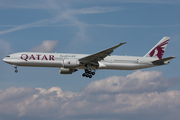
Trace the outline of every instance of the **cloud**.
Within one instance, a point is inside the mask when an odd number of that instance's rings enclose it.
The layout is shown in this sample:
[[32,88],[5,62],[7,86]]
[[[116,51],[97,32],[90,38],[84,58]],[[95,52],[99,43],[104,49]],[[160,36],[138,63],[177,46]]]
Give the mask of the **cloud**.
[[143,72],[139,70],[135,72],[126,76],[126,77],[117,76],[113,76],[105,79],[93,81],[86,87],[87,88],[82,89],[88,93],[93,94],[105,93],[108,94],[127,93],[137,93],[152,92],[156,91],[158,92],[162,92],[166,90],[166,89],[174,84],[176,80],[169,80],[162,77],[162,73],[157,71],[145,71]]
[[100,7],[97,6],[88,8],[76,9],[72,9],[68,10],[69,13],[78,14],[94,14],[105,13],[117,11],[122,10],[122,8],[118,7]]
[[[0,31],[0,35],[6,34],[9,33],[16,31],[30,28],[43,26],[44,25],[48,23],[49,22],[48,19],[44,19],[46,20],[42,20],[27,24],[23,25],[17,25],[19,26],[15,25],[10,25],[15,27],[13,28],[11,28],[7,30]],[[4,25],[7,26],[9,25]]]
[[[25,119],[29,118],[34,119],[50,119],[73,120],[77,120],[81,119],[85,120],[94,119],[100,119],[107,120],[112,119],[117,120],[122,119],[145,120],[153,120],[151,119],[166,120],[172,119],[175,120],[179,120],[180,118],[179,111],[180,113],[180,91],[164,91],[168,86],[173,85],[164,78],[162,77],[162,73],[157,71],[137,71],[131,74],[130,74],[125,77],[110,77],[106,79],[92,82],[85,88],[85,91],[77,92],[68,91],[64,91],[59,87],[53,87],[49,89],[39,88],[26,88],[22,87],[18,88],[13,87],[9,88],[4,91],[0,89],[0,119]],[[100,88],[106,92],[99,94],[89,94],[88,90],[92,91],[91,85],[94,85],[93,89],[97,92]],[[116,86],[120,87],[120,91],[125,91],[120,93]],[[117,89],[119,93],[111,87],[113,86]],[[115,91],[117,94],[110,94]],[[106,89],[102,89],[102,84],[103,86]],[[122,86],[126,85],[126,89]],[[107,89],[111,89],[108,92]],[[148,87],[151,86],[152,88]]]
[[[78,15],[83,14],[99,14],[117,11],[123,10],[125,8],[119,7],[106,7],[96,6],[98,5],[102,3],[110,4],[108,3],[111,1],[106,0],[94,1],[96,0],[86,1],[86,3],[91,3],[91,5],[95,4],[97,5],[92,7],[87,7],[75,9],[76,8],[71,6],[75,6],[80,5],[77,3],[82,3],[85,1],[79,0],[70,0],[66,1],[50,0],[43,0],[45,1],[37,0],[27,1],[15,2],[12,0],[2,0],[0,4],[1,7],[4,8],[9,9],[13,8],[26,9],[41,9],[51,14],[52,17],[48,19],[42,20],[37,21],[32,23],[28,23],[23,25],[0,25],[3,26],[10,26],[14,27],[6,30],[0,31],[0,35],[1,35],[13,32],[20,30],[32,28],[37,27],[42,27],[47,26],[45,27],[60,26],[72,26],[76,28],[74,33],[75,33],[70,43],[70,47],[75,45],[77,44],[81,44],[88,43],[89,41],[89,37],[87,32],[86,32],[89,26],[114,27],[132,27],[145,28],[150,27],[148,28],[155,27],[178,27],[179,25],[149,26],[145,26],[129,25],[118,25],[98,24],[88,24],[80,20],[79,19]],[[130,0],[114,0],[110,2],[113,3],[176,3],[179,1],[173,1],[173,2],[166,0],[155,0],[151,1],[147,0],[136,0],[138,1]]]
[[102,27],[116,28],[167,28],[176,27],[180,27],[180,25],[176,24],[178,25],[165,25],[151,26],[153,25],[149,26],[137,25],[120,25],[106,24],[92,24],[88,26]]
[[93,95],[82,92],[63,91],[58,87],[53,87],[49,89],[39,88],[34,89],[30,88],[16,88],[12,87],[7,89],[6,91],[0,91],[0,118],[1,120],[3,115],[11,116],[11,118],[17,118],[21,119],[26,118],[47,119],[47,118],[51,119],[72,120],[77,120],[81,119],[85,120],[94,119],[101,119],[105,120],[114,119],[116,120],[123,119],[145,120],[158,119],[162,120],[167,120],[171,119],[176,120],[180,119],[179,111],[180,112],[180,91],[171,91],[159,93],[155,92],[138,94],[132,94],[128,93],[124,94],[121,93],[112,95],[108,94],[97,95]]
[[[22,88],[24,87],[18,88],[12,87],[7,89],[6,89],[5,93],[4,91],[0,91],[0,114],[1,114],[0,116],[4,114],[12,115],[16,115],[19,114],[19,117],[25,109],[24,110],[24,106],[22,106],[18,103],[21,101],[22,103],[22,101],[27,102],[23,100],[29,99],[30,101],[31,96],[35,94],[37,91],[35,89],[27,88]],[[1,120],[1,116],[0,118]]]
[[[2,25],[0,26],[14,27],[9,29],[0,31],[0,35],[1,35],[13,32],[20,30],[32,28],[37,27],[42,27],[46,26],[50,27],[55,26],[72,26],[76,28],[76,31],[74,37],[73,36],[71,43],[68,45],[73,46],[79,44],[87,43],[89,40],[88,36],[86,32],[89,25],[84,22],[79,20],[77,16],[77,15],[82,14],[97,14],[111,12],[121,10],[121,8],[119,7],[99,7],[97,6],[93,7],[76,9],[72,9],[68,6],[70,6],[70,3],[61,1],[61,2],[54,0],[56,1],[51,0],[53,1],[45,0],[40,6],[40,2],[39,1],[37,2],[31,1],[31,3],[27,2],[24,2],[24,1],[17,5],[16,2],[11,1],[10,3],[8,2],[8,6],[6,6],[7,4],[6,0],[2,2],[2,6],[10,7],[15,8],[13,7],[21,8],[36,9],[39,5],[39,9],[47,10],[45,11],[48,12],[53,16],[51,18],[37,21],[35,22],[17,26],[18,25]],[[58,23],[61,23],[61,25],[58,25]],[[33,5],[32,3],[34,2],[35,4]]]
[[[61,12],[59,10],[55,10],[54,14],[55,13],[56,13],[55,18],[51,21],[54,21],[54,23],[63,22],[61,21],[66,20],[66,22],[68,22],[74,26],[78,29],[70,44],[70,46],[73,46],[77,44],[87,43],[89,40],[88,35],[86,34],[87,26],[88,28],[89,24],[85,23],[84,22],[79,20],[77,17],[77,15],[82,14],[95,14],[111,12],[121,10],[121,8],[117,7],[99,7],[95,6],[97,7],[84,8],[78,9],[73,9],[67,8]],[[53,4],[54,7],[56,7],[58,6]]]
[[37,47],[32,48],[30,51],[33,52],[52,52],[54,50],[58,43],[58,41],[50,40],[47,40],[43,41],[41,45]]

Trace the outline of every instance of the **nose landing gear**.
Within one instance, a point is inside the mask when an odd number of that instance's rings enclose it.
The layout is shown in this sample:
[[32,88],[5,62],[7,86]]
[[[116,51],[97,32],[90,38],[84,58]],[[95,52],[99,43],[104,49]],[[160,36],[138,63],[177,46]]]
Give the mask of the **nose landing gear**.
[[83,77],[87,77],[92,78],[93,75],[95,75],[95,71],[89,70],[87,70],[86,68],[85,73],[82,74]]
[[18,66],[14,65],[13,66],[15,69],[15,73],[17,73],[18,72],[17,67]]

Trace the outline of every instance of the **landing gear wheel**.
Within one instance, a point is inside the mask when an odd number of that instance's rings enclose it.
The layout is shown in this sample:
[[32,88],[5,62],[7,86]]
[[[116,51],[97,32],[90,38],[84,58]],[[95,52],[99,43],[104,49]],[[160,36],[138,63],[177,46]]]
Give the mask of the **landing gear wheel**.
[[84,78],[86,76],[84,72],[82,75]]
[[88,73],[87,75],[86,73],[86,77],[89,77]]
[[95,69],[94,71],[86,69],[84,71],[86,72],[81,75],[84,77],[86,77],[89,78],[87,77],[92,78],[93,75],[95,75]]
[[86,73],[90,72],[86,69],[85,72]]
[[95,75],[95,72],[90,73],[93,75]]
[[92,75],[89,75],[89,78],[92,78]]
[[92,74],[92,72],[90,71],[87,72],[90,74]]
[[16,73],[19,71],[16,69],[15,72]]

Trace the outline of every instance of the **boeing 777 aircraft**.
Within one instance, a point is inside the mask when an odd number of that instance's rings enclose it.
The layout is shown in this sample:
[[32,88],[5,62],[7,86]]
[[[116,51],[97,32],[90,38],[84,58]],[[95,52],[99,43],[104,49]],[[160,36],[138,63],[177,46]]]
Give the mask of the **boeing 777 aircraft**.
[[71,74],[79,69],[84,69],[85,72],[81,76],[86,77],[92,78],[93,75],[95,75],[95,71],[100,69],[104,69],[125,70],[133,70],[147,68],[152,67],[169,64],[169,60],[170,60],[176,57],[171,57],[163,58],[162,60],[162,57],[169,41],[170,37],[164,37],[146,54],[142,57],[132,56],[116,56],[114,55],[110,56],[111,53],[117,48],[122,45],[126,43],[127,42],[125,42],[104,50],[91,55],[87,54],[77,54],[55,53],[48,53],[28,52],[24,52],[11,54],[7,56],[3,59],[3,61],[14,66],[16,74],[18,72],[17,67],[18,66],[22,66],[41,67],[56,67],[60,68],[60,73],[63,74]]

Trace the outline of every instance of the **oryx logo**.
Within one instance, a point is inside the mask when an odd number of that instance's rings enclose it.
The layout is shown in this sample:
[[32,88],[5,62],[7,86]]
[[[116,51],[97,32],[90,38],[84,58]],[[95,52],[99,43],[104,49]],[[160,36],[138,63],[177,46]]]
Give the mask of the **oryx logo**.
[[68,64],[71,64],[69,61]]
[[167,40],[157,46],[151,51],[149,55],[151,56],[149,57],[153,57],[156,56],[160,59],[161,59],[163,55],[167,44],[168,44],[169,40]]

